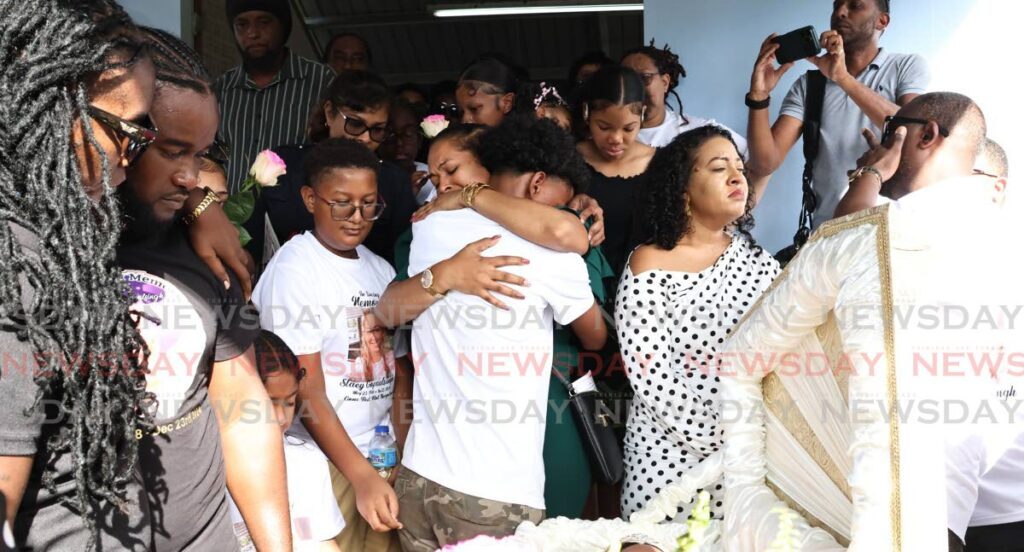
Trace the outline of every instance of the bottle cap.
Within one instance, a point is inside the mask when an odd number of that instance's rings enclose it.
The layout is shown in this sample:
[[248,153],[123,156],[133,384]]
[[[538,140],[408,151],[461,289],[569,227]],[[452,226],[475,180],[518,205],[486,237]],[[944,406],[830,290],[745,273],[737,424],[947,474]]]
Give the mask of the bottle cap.
[[385,434],[389,433],[389,429],[388,426],[384,425],[379,425],[375,427],[375,434]]

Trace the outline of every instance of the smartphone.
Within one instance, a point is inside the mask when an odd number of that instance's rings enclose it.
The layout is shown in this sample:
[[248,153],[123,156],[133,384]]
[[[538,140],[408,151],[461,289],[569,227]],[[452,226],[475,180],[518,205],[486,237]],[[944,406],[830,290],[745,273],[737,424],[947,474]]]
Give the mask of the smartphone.
[[805,58],[818,55],[821,49],[818,34],[813,26],[807,26],[773,38],[773,42],[780,45],[775,55],[778,64],[782,65]]

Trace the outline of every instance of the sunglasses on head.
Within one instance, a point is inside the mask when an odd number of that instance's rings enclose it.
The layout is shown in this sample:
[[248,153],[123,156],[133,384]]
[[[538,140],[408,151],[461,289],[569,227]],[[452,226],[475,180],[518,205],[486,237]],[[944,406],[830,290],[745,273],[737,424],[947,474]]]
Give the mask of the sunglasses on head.
[[128,143],[124,148],[122,154],[125,160],[130,164],[134,163],[138,158],[156,139],[159,132],[147,114],[139,123],[126,120],[96,107],[88,106],[88,115],[105,126],[122,139],[126,139]]
[[[896,116],[886,116],[883,131],[881,138],[881,143],[885,144],[893,135],[898,127],[910,124],[915,124],[926,125],[932,121],[925,119]],[[941,136],[946,137],[950,136],[950,131],[942,126],[937,124]]]
[[217,138],[202,156],[203,158],[223,166],[227,164],[230,154],[230,148],[227,143]]

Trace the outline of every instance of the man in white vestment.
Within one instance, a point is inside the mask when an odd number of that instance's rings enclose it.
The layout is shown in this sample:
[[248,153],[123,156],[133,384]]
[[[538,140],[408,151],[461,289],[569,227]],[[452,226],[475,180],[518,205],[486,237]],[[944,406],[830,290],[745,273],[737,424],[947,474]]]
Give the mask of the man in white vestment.
[[850,180],[878,179],[892,203],[832,221],[822,226],[739,325],[725,345],[721,367],[726,503],[724,535],[726,551],[760,551],[783,545],[802,550],[959,550],[977,498],[979,478],[995,463],[1011,435],[1014,412],[995,401],[995,375],[1021,350],[1020,283],[1023,273],[1018,253],[1007,249],[1004,237],[1020,235],[1018,219],[1001,200],[1002,187],[971,172],[987,128],[981,110],[967,97],[952,93],[929,93],[910,101],[889,121],[880,146],[868,154]]

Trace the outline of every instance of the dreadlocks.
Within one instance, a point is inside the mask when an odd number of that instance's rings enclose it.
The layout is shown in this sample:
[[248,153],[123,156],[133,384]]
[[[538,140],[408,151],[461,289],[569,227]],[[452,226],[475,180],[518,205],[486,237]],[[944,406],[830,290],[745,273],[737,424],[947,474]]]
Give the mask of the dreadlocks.
[[666,97],[670,94],[675,97],[680,115],[684,114],[681,99],[675,91],[681,78],[686,78],[686,71],[679,60],[679,56],[673,52],[667,44],[661,48],[656,47],[653,37],[648,45],[635,48],[628,51],[623,55],[621,59],[634,54],[643,54],[650,58],[656,67],[659,74],[667,74],[670,80]]
[[[144,408],[148,400],[144,377],[146,348],[129,313],[130,300],[114,255],[121,225],[117,203],[111,195],[111,162],[102,152],[87,112],[89,87],[104,70],[128,67],[146,54],[129,17],[113,0],[0,0],[0,247],[0,325],[30,345],[36,354],[36,408],[45,397],[48,405],[59,404],[61,424],[46,426],[39,447],[47,461],[41,483],[56,495],[56,459],[69,453],[74,463],[75,493],[64,498],[65,504],[80,515],[97,541],[96,513],[104,501],[124,509],[126,485],[133,476],[137,457],[136,431],[150,427]],[[100,155],[104,195],[95,203],[87,197],[72,135],[75,120],[80,121],[86,139]],[[13,227],[31,230],[39,239],[39,252],[30,252],[19,245]],[[35,295],[23,304],[22,294],[27,286]]]

